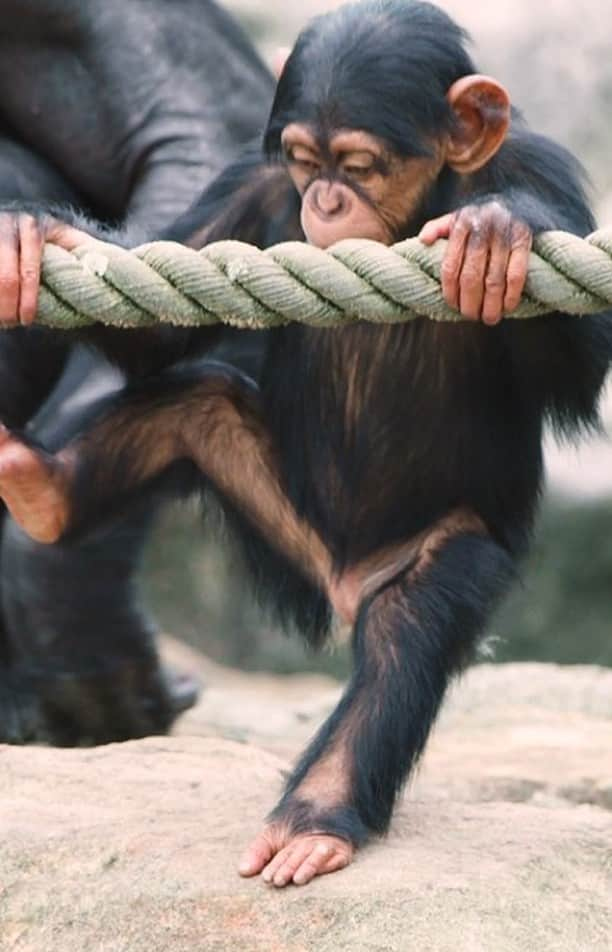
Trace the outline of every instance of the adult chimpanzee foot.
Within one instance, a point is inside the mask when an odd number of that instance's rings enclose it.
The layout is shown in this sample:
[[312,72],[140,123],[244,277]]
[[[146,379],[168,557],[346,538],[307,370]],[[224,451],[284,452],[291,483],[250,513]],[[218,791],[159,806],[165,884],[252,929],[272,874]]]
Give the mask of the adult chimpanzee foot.
[[261,873],[263,881],[280,888],[290,884],[305,885],[317,876],[339,871],[349,865],[354,855],[354,847],[345,839],[329,834],[317,832],[294,834],[285,826],[273,823],[267,826],[264,830],[251,844],[245,853],[239,865],[239,872],[242,876],[250,877]]
[[46,543],[57,542],[68,523],[69,513],[66,464],[40,450],[34,448],[23,442],[5,427],[0,425],[0,494],[13,518],[35,541]]
[[199,698],[201,690],[201,684],[197,679],[186,672],[180,672],[165,667],[164,673],[167,689],[169,702],[172,712],[177,716],[193,707],[197,702]]
[[20,680],[14,673],[0,665],[0,744],[23,744],[36,738],[36,724],[38,719],[37,700],[34,695]]

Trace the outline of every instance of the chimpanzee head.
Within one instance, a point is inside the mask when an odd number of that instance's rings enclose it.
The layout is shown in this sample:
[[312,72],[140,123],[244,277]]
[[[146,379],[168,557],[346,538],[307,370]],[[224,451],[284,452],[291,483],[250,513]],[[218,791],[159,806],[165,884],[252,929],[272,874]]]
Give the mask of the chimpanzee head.
[[509,95],[496,80],[476,74],[474,65],[465,48],[466,35],[441,9],[421,0],[362,0],[314,20],[298,39],[280,77],[264,143],[268,156],[284,160],[302,200],[302,225],[309,242],[324,248],[347,236],[369,238],[389,243],[417,228],[435,185],[449,173],[466,176],[482,168],[496,153],[505,139],[510,119]]

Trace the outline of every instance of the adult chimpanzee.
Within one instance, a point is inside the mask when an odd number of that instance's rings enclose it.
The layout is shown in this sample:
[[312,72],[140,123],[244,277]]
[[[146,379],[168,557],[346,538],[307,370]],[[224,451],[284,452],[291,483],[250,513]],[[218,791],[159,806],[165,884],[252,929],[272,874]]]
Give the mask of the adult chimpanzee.
[[[528,541],[542,479],[541,436],[546,418],[564,433],[593,423],[609,359],[611,338],[604,318],[575,319],[557,314],[528,322],[500,321],[503,310],[515,306],[523,286],[532,232],[554,226],[584,234],[593,224],[575,163],[562,149],[524,129],[498,82],[476,74],[460,29],[437,8],[414,0],[365,0],[315,21],[300,37],[281,77],[264,141],[266,158],[248,157],[222,177],[171,233],[192,243],[226,235],[267,238],[295,235],[298,213],[306,239],[321,247],[349,235],[391,240],[421,232],[424,240],[451,235],[444,267],[445,294],[475,321],[442,326],[424,319],[400,326],[356,325],[333,330],[291,326],[272,333],[259,389],[239,373],[219,364],[167,373],[110,401],[88,430],[54,457],[6,432],[0,459],[0,488],[13,514],[37,539],[51,541],[96,517],[99,506],[120,507],[136,488],[170,469],[204,473],[204,483],[221,497],[254,553],[253,562],[270,596],[315,641],[325,634],[329,604],[354,625],[355,672],[339,705],[303,755],[267,825],[245,855],[240,870],[280,886],[342,868],[368,835],[386,830],[396,796],[425,743],[450,677],[468,661],[492,609],[510,583]],[[44,234],[67,246],[83,237],[68,226],[21,219],[21,256],[37,262]],[[33,296],[28,289],[24,318],[31,317]],[[11,244],[3,251],[17,261],[17,248]]]
[[[100,219],[125,223],[137,232],[160,228],[185,210],[211,178],[263,127],[274,90],[272,78],[234,22],[211,0],[104,0],[0,0],[0,201],[72,203]],[[178,711],[195,697],[189,679],[168,680],[159,665],[154,640],[156,626],[142,611],[133,579],[153,500],[144,493],[129,517],[109,522],[73,546],[42,547],[32,542],[9,519],[2,519],[2,575],[0,621],[0,742],[40,739],[63,744],[106,741],[166,730]],[[0,336],[0,419],[50,443],[62,443],[81,428],[80,417],[92,395],[121,385],[121,377],[96,355],[74,347],[74,338],[35,327]],[[142,356],[136,348],[130,361],[124,353],[123,367],[131,376],[157,368],[156,355]],[[0,264],[3,317],[10,317],[14,302],[7,276],[11,264],[5,256]],[[246,351],[247,336],[232,344],[232,355]]]

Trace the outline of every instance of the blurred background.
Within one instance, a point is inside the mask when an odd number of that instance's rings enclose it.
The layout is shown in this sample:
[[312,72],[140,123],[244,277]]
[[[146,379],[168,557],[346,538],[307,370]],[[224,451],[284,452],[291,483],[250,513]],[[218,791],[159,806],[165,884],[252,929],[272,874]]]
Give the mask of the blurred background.
[[[612,666],[612,445],[605,433],[577,447],[547,445],[548,488],[532,557],[525,567],[522,583],[494,619],[485,651],[497,661],[534,659],[570,663],[594,663]],[[612,224],[612,4],[605,0],[441,0],[439,4],[470,31],[477,68],[501,79],[532,126],[574,150],[585,166],[592,181],[592,194],[600,224]],[[168,510],[160,520],[145,559],[145,591],[165,630],[189,642],[215,659],[244,668],[278,671],[323,670],[341,677],[349,670],[346,646],[336,645],[320,656],[307,655],[296,638],[287,639],[256,609],[246,587],[240,566],[231,550],[208,538],[195,505]],[[325,0],[304,0],[299,5],[280,0],[229,0],[224,4],[239,18],[269,64],[279,46],[291,45],[301,27],[310,17],[339,5]],[[608,432],[612,432],[612,398],[608,395],[603,411]]]

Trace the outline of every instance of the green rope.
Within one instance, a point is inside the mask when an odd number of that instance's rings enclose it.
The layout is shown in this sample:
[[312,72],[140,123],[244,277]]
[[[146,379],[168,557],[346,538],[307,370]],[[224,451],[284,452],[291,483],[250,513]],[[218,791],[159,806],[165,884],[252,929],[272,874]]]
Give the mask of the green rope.
[[[357,319],[378,322],[403,322],[421,314],[445,322],[461,318],[443,302],[439,277],[446,241],[427,248],[416,238],[388,247],[366,240],[342,241],[327,252],[298,242],[280,244],[265,251],[234,241],[217,242],[198,252],[173,243],[154,243],[129,251],[95,240],[70,253],[50,244],[45,249],[38,322],[60,328],[73,328],[98,322],[119,327],[141,327],[161,322],[185,326],[223,323],[246,328],[264,328],[297,321],[316,326],[338,325]],[[524,318],[556,310],[579,315],[599,312],[612,306],[612,229],[605,229],[584,240],[563,232],[548,232],[536,238],[525,294],[513,317]]]

